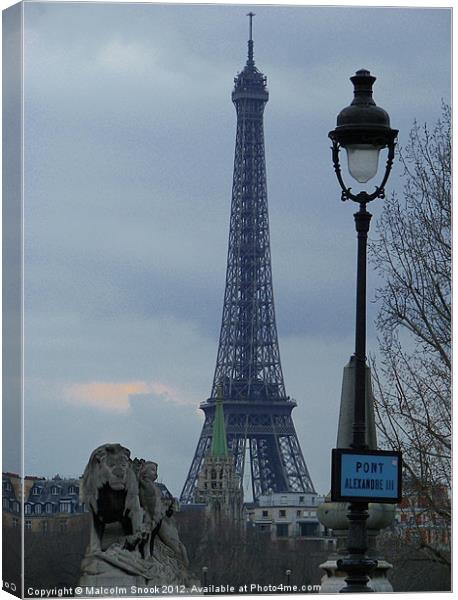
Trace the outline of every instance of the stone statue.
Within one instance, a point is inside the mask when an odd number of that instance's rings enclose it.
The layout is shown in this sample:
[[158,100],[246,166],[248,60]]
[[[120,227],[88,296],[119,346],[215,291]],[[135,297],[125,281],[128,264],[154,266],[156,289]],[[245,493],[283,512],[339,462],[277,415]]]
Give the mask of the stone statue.
[[[157,478],[157,463],[151,461],[137,460],[137,470],[139,486],[139,494],[140,504],[145,512],[145,518],[144,522],[148,533],[148,539],[146,545],[146,556],[153,555],[154,540],[156,536],[168,547],[176,554],[187,568],[189,564],[186,550],[179,537],[177,528],[173,518],[174,506],[174,499],[172,497],[163,502],[163,497],[158,485],[155,483]],[[167,506],[163,506],[166,502]]]
[[93,451],[83,474],[82,489],[82,499],[92,514],[90,541],[90,551],[95,552],[102,549],[102,540],[106,525],[112,523],[120,523],[123,531],[126,536],[126,545],[133,544],[142,537],[143,515],[140,507],[138,481],[130,457],[130,451],[119,444],[106,444]]
[[191,581],[187,570],[188,560],[186,550],[180,539],[173,516],[175,502],[172,496],[163,495],[160,487],[157,483],[157,463],[141,459],[131,459],[129,450],[118,444],[104,444],[93,451],[84,472],[81,489],[81,496],[91,514],[91,527],[90,542],[81,566],[80,586],[132,585],[139,586],[162,585],[183,585],[188,587]]

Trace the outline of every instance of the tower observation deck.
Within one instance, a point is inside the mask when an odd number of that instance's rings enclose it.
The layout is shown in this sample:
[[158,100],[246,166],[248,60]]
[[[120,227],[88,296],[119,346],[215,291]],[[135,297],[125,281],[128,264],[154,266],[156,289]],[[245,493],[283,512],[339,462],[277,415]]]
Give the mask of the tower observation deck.
[[181,496],[181,503],[192,503],[197,479],[205,455],[210,451],[218,386],[222,390],[228,448],[234,457],[237,475],[243,480],[248,453],[250,463],[253,498],[272,492],[315,492],[314,488],[303,457],[290,412],[297,404],[286,395],[280,358],[274,306],[270,246],[263,121],[264,109],[269,97],[266,77],[255,66],[252,33],[252,21],[253,13],[249,13],[250,27],[247,63],[235,79],[232,100],[236,109],[237,123],[227,266],[222,321],[211,397],[199,405],[206,415],[197,448]]

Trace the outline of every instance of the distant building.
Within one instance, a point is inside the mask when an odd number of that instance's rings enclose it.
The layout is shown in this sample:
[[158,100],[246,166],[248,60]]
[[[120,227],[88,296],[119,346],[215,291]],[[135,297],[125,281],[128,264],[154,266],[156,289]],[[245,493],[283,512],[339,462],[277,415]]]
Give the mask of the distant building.
[[177,498],[174,497],[166,486],[165,484],[156,482],[156,484],[159,489],[161,493],[161,500],[163,505],[167,508],[172,504],[177,504],[178,502]]
[[26,476],[22,487],[19,475],[12,473],[2,473],[2,508],[4,523],[7,527],[19,527],[21,515],[21,504],[24,500],[24,527],[26,531],[45,533],[58,531],[63,532],[67,530],[81,527],[80,521],[86,511],[84,504],[80,500],[80,479],[63,479],[57,475],[53,479],[49,480],[40,477]]
[[213,525],[218,526],[225,520],[229,521],[234,524],[243,524],[243,493],[240,480],[236,473],[233,454],[228,450],[224,418],[222,392],[219,387],[217,397],[211,447],[209,453],[205,456],[203,465],[198,476],[194,498],[195,504],[206,504],[208,515]]
[[442,549],[450,548],[451,541],[450,520],[444,516],[451,513],[451,501],[448,486],[437,486],[432,490],[416,490],[414,486],[404,483],[404,489],[402,502],[397,507],[393,528],[407,543],[418,544],[424,544]]
[[[25,476],[23,488],[18,474],[6,472],[2,474],[2,509],[4,525],[8,527],[20,527],[22,492],[24,496],[24,518],[25,530],[39,533],[62,532],[68,530],[81,528],[83,520],[88,519],[88,511],[84,503],[80,499],[81,480],[74,478],[62,478],[58,475],[49,480],[41,477]],[[173,505],[177,505],[177,501],[163,483],[156,483],[161,492],[163,505],[166,509]]]
[[22,490],[20,477],[16,474],[7,472],[2,474],[2,511],[3,525],[7,527],[19,527],[21,515]]
[[315,493],[291,492],[275,493],[260,496],[258,503],[251,503],[246,505],[248,520],[252,527],[269,535],[272,540],[298,538],[311,539],[322,538],[325,533],[324,528],[318,520],[316,512],[318,506],[324,501],[324,497]]

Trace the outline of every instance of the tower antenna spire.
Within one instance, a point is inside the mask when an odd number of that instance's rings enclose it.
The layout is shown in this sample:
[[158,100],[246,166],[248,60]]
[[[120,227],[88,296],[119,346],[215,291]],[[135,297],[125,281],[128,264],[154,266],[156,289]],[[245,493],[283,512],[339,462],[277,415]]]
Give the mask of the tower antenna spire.
[[249,16],[250,21],[249,26],[249,40],[252,41],[252,20],[256,13],[250,12],[246,15]]
[[248,52],[248,63],[250,64],[254,64],[253,52],[253,48],[252,27],[252,21],[255,14],[256,13],[250,12],[246,15],[249,17],[249,31]]

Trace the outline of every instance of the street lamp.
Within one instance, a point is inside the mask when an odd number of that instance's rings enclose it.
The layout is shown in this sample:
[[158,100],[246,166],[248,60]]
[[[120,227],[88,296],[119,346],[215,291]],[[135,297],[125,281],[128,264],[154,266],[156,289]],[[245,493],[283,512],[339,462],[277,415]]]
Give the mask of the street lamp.
[[[367,235],[369,230],[371,215],[366,209],[366,204],[377,198],[384,198],[385,194],[384,187],[388,179],[393,162],[396,139],[398,131],[391,128],[388,113],[376,105],[372,97],[372,86],[376,79],[368,70],[359,70],[351,79],[354,86],[354,98],[350,106],[343,109],[338,115],[336,128],[328,134],[332,142],[332,158],[337,178],[342,190],[341,199],[359,203],[359,210],[354,215],[358,241],[355,348],[355,387],[353,431],[351,449],[362,450],[367,449],[366,436],[366,287]],[[347,573],[346,586],[341,592],[368,592],[373,591],[367,584],[369,580],[368,575],[376,565],[375,561],[366,556],[367,546],[366,521],[368,517],[368,502],[350,502],[347,556],[338,561],[338,567]],[[366,183],[377,174],[380,151],[386,147],[388,151],[385,171],[380,183],[373,192],[362,191],[355,194],[345,183],[342,176],[339,157],[341,147],[346,150],[350,175],[360,183]]]
[[202,584],[205,588],[207,585],[208,568],[207,566],[203,566],[202,569]]
[[285,573],[287,580],[287,584],[289,587],[290,583],[290,580],[292,572],[291,569],[286,569]]

